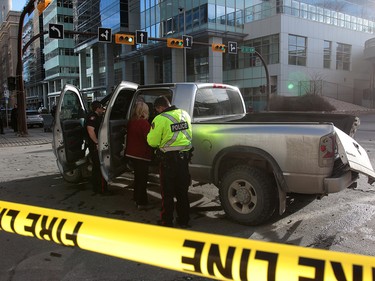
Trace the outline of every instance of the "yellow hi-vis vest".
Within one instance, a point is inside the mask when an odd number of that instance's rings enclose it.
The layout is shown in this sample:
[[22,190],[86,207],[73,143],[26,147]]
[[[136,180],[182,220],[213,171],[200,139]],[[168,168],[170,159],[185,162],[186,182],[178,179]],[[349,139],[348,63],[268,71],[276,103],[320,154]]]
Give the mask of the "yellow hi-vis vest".
[[177,151],[186,151],[192,148],[191,140],[192,142],[192,136],[191,119],[189,115],[186,111],[179,109],[172,110],[163,112],[155,117],[152,123],[150,131],[147,136],[147,142],[151,147],[160,149],[162,152]]

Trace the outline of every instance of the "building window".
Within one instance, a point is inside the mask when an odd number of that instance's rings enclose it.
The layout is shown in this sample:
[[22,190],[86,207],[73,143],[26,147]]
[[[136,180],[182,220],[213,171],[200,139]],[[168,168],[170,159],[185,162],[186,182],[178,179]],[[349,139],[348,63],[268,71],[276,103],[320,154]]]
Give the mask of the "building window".
[[331,64],[332,48],[332,42],[330,41],[324,41],[324,60],[323,62],[324,68],[330,69],[331,68]]
[[306,66],[307,52],[307,46],[306,41],[307,43],[307,38],[305,37],[294,35],[289,35],[288,44],[288,60],[290,65],[295,65]]
[[[244,46],[249,47],[255,47],[255,49],[263,58],[267,64],[279,64],[279,34],[273,34],[275,35],[265,36],[250,40],[244,42]],[[242,58],[244,62],[239,62],[238,66],[243,64],[244,68],[257,66],[261,66],[261,61],[254,56],[254,54],[244,53]]]
[[336,54],[336,69],[339,70],[350,70],[350,65],[351,49],[351,45],[339,43],[337,43]]

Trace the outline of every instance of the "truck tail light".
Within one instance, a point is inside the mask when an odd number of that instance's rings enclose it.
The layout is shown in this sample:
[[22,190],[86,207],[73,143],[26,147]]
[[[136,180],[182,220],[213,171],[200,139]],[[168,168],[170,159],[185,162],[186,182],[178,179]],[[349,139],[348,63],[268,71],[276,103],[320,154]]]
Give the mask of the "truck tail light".
[[325,136],[320,139],[319,156],[319,166],[323,167],[332,165],[335,159],[336,153],[336,137],[333,133]]

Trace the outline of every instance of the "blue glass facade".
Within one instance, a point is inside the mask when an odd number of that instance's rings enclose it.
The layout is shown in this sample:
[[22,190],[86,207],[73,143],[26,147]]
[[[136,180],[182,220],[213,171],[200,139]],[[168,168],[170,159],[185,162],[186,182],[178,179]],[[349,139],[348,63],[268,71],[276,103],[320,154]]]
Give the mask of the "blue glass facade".
[[[129,9],[128,0],[87,0],[89,1],[81,0],[76,0],[76,10],[74,19],[75,25],[75,30],[81,32],[96,33],[99,27],[111,28],[113,33],[116,33],[129,27]],[[92,36],[76,35],[77,45],[88,39],[92,39]]]
[[245,7],[255,1],[211,1],[205,0],[183,1],[175,1],[171,0],[159,1],[146,0],[141,2],[140,11],[140,23],[141,29],[148,31],[153,37],[162,37],[174,35],[181,35],[184,30],[184,22],[186,32],[190,33],[202,31],[209,29],[237,32],[243,32],[244,24],[244,13]]

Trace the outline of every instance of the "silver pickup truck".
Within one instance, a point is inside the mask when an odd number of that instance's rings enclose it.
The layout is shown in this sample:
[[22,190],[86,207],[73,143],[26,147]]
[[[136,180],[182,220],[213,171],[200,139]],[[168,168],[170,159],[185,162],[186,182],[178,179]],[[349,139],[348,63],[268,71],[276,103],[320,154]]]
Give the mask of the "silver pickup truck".
[[[375,173],[365,150],[352,138],[329,121],[330,118],[321,114],[307,118],[281,118],[275,121],[265,120],[257,121],[252,120],[254,115],[246,114],[244,102],[238,88],[223,84],[201,83],[176,83],[141,86],[130,82],[121,82],[112,94],[101,100],[107,108],[99,134],[99,150],[102,172],[109,183],[128,169],[123,155],[127,123],[136,100],[141,99],[148,104],[153,114],[153,101],[160,95],[166,95],[177,107],[185,109],[192,117],[194,154],[190,166],[190,171],[194,182],[200,184],[211,183],[218,187],[221,204],[228,217],[242,224],[257,225],[265,222],[276,212],[282,214],[286,207],[286,194],[291,193],[325,195],[355,186],[359,173],[366,174],[371,185],[375,180]],[[53,129],[53,146],[59,169],[66,181],[77,182],[86,174],[89,161],[84,120],[87,110],[86,101],[75,86],[66,85],[62,91],[56,110],[55,123]]]

